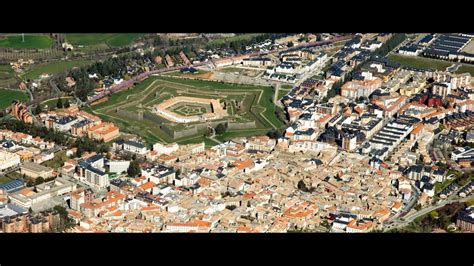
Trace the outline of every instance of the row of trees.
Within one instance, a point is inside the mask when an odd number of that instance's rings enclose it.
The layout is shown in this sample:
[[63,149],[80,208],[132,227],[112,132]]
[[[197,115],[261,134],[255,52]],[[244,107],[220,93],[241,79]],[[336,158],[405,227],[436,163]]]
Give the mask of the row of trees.
[[385,56],[401,43],[406,39],[406,35],[403,33],[396,33],[389,39],[379,48],[376,51],[375,49],[374,55],[381,56]]
[[63,104],[63,102],[61,98],[58,98],[58,100],[56,106],[58,109],[65,108],[69,108],[70,106],[69,100],[67,98]]

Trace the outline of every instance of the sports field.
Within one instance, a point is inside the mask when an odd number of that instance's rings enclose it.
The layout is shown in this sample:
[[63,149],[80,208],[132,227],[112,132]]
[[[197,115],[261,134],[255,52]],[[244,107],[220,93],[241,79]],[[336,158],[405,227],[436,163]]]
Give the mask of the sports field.
[[46,49],[51,47],[54,41],[50,37],[46,35],[36,34],[24,34],[24,40],[21,34],[2,34],[0,37],[0,47],[14,48],[16,49],[23,48],[27,48],[34,49],[32,48],[41,49]]
[[66,40],[72,44],[77,45],[95,45],[106,44],[112,47],[122,47],[128,45],[137,39],[145,35],[144,33],[66,33]]
[[3,109],[7,107],[11,104],[13,100],[19,100],[25,103],[28,99],[27,95],[24,91],[14,90],[0,89],[0,109]]
[[[126,91],[113,94],[108,101],[95,105],[89,110],[104,119],[113,121],[119,126],[123,132],[138,134],[150,142],[165,142],[192,143],[205,141],[207,145],[216,144],[213,140],[203,137],[205,130],[191,136],[180,138],[174,140],[159,127],[165,125],[177,131],[184,130],[196,124],[181,124],[173,123],[153,113],[153,106],[173,97],[183,96],[214,99],[218,100],[224,104],[231,120],[235,122],[250,122],[255,121],[256,128],[243,130],[235,129],[229,129],[224,136],[219,136],[219,140],[229,139],[236,136],[248,136],[258,134],[264,134],[272,129],[281,127],[283,124],[275,114],[275,106],[272,101],[273,97],[273,91],[272,87],[237,85],[210,81],[194,80],[160,76],[154,76],[149,78],[136,86]],[[187,104],[175,106],[174,110],[183,115],[200,114],[209,111],[203,106]],[[158,117],[159,122],[146,119],[140,120],[134,119],[128,114],[136,114],[140,112]]]
[[62,72],[66,72],[74,67],[79,67],[85,65],[91,64],[95,61],[91,60],[73,60],[69,61],[65,61],[53,62],[34,66],[28,71],[20,76],[24,79],[30,79],[30,80],[38,78],[43,74],[54,74]]

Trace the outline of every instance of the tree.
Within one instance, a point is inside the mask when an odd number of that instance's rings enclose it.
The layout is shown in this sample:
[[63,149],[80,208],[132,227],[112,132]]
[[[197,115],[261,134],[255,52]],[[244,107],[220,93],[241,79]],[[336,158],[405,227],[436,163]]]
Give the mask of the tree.
[[273,129],[268,132],[267,131],[267,136],[273,139],[277,139],[282,137],[282,133],[281,130],[277,129]]
[[61,98],[58,98],[58,100],[56,106],[58,109],[64,108],[63,107],[63,103]]
[[163,42],[160,36],[159,35],[155,37],[153,41],[153,45],[156,46],[161,46],[159,45],[163,44]]
[[33,211],[31,207],[28,209],[28,211],[30,214],[34,212]]
[[223,123],[221,123],[217,125],[215,129],[216,134],[220,135],[226,132],[227,128],[227,126]]
[[41,177],[36,178],[34,185],[36,186],[37,185],[41,184],[45,182],[44,178],[40,176]]
[[67,98],[66,100],[63,106],[65,107],[63,108],[69,108],[70,106],[69,100]]
[[141,175],[141,170],[138,161],[134,160],[130,163],[129,169],[128,167],[127,172],[127,174],[131,177],[135,177]]
[[288,41],[287,47],[292,48],[290,47],[294,47],[294,43],[290,41],[289,43]]
[[60,219],[59,225],[57,225],[55,229],[53,226],[53,232],[56,231],[62,232],[64,230],[75,226],[73,219],[72,219],[68,216],[68,212],[65,207],[64,207],[60,205],[56,205],[53,209],[58,212]]
[[328,220],[326,219],[321,222],[321,226],[329,230],[331,227],[331,226]]
[[42,109],[40,105],[39,104],[35,107],[34,112],[34,114],[37,115],[41,113],[42,111]]

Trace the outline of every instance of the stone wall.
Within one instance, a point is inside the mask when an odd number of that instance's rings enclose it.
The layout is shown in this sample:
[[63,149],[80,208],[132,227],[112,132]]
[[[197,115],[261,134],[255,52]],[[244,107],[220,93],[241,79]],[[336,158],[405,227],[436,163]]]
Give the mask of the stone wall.
[[255,128],[257,127],[255,121],[252,121],[248,122],[240,122],[242,123],[234,122],[228,122],[228,129],[244,129]]
[[117,109],[116,112],[119,115],[127,118],[133,120],[143,120],[144,116],[143,117],[143,112],[132,112],[121,109]]

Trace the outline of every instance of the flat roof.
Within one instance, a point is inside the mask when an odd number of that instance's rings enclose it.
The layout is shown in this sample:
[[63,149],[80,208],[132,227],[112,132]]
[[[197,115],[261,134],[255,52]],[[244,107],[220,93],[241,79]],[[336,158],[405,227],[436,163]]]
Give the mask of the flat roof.
[[21,165],[22,170],[24,168],[31,171],[37,172],[41,172],[53,170],[51,168],[43,166],[39,164],[31,162],[24,162],[22,166]]

